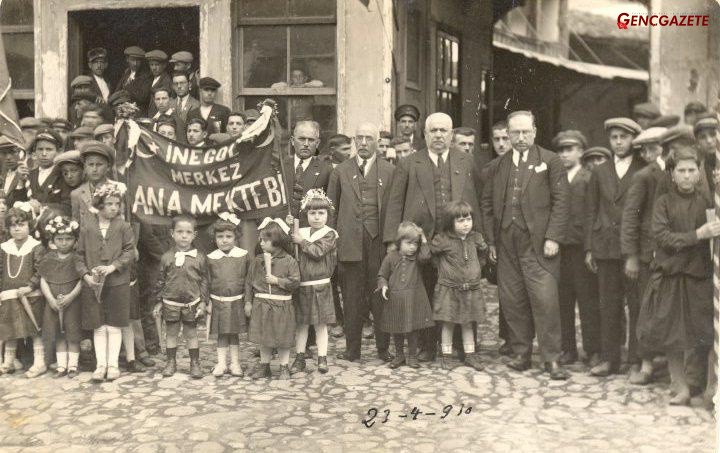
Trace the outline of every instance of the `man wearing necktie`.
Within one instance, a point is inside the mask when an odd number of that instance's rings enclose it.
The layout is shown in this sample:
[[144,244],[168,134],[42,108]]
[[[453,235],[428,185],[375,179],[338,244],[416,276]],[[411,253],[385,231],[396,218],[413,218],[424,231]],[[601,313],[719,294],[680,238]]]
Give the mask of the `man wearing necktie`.
[[[464,152],[450,149],[453,132],[453,125],[451,117],[444,113],[433,113],[425,119],[425,136],[427,147],[403,159],[399,160],[394,183],[390,190],[387,215],[384,223],[383,240],[389,247],[394,242],[400,221],[411,221],[421,227],[426,237],[431,241],[435,233],[439,231],[442,220],[443,206],[452,201],[465,201],[472,207],[474,215],[473,229],[479,231],[481,226],[477,192],[478,183],[473,156]],[[433,361],[436,355],[437,341],[436,329],[433,327],[425,331],[420,340],[420,361]],[[437,271],[431,263],[422,267],[423,281],[431,301],[437,278]]]
[[481,200],[485,237],[490,249],[490,259],[498,263],[498,281],[500,301],[509,329],[510,342],[515,357],[507,366],[518,371],[525,371],[531,367],[533,338],[537,332],[541,358],[547,371],[552,379],[567,379],[567,373],[558,363],[561,346],[558,283],[560,272],[559,243],[564,241],[568,219],[568,181],[566,171],[559,156],[534,144],[536,132],[534,115],[529,111],[516,111],[507,117],[508,131],[513,149],[496,160],[496,164],[488,167],[488,176]]
[[629,326],[628,362],[633,365],[633,374],[639,371],[639,360],[637,346],[636,327],[640,298],[636,282],[625,275],[621,243],[621,218],[633,176],[646,165],[638,153],[633,152],[632,141],[643,129],[630,118],[613,118],[605,121],[604,125],[614,157],[593,169],[587,190],[587,205],[585,231],[586,264],[590,270],[597,273],[600,302],[602,362],[591,369],[591,375],[606,376],[620,372],[621,346],[625,339],[624,321],[624,302],[629,306]]
[[385,252],[381,227],[386,213],[388,188],[393,186],[394,167],[384,159],[378,159],[376,155],[379,132],[377,127],[369,122],[358,126],[354,139],[357,155],[342,162],[332,172],[328,188],[328,195],[336,209],[335,226],[338,233],[338,270],[342,292],[346,341],[346,351],[340,354],[338,358],[351,361],[360,361],[360,355],[363,323],[372,310],[376,345],[379,358],[386,362],[393,360],[388,350],[389,335],[381,331],[378,324],[382,314],[382,303],[376,289],[378,272]]

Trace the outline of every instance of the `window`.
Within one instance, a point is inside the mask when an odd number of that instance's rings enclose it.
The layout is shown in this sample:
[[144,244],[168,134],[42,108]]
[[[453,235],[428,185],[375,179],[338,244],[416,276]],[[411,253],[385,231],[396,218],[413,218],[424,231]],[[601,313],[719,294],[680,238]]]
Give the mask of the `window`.
[[[13,96],[16,101],[19,115],[21,117],[34,115],[34,49],[33,26],[33,0],[1,0],[0,5],[0,23],[7,65],[13,88]],[[0,87],[1,91],[6,87]]]
[[437,37],[436,62],[436,78],[437,82],[436,99],[436,110],[446,113],[452,117],[455,124],[460,124],[461,114],[460,83],[459,77],[460,63],[460,43],[459,38],[441,30],[438,30]]
[[290,132],[297,121],[312,119],[320,123],[323,139],[336,132],[336,0],[244,0],[237,3],[235,50],[238,54],[236,72],[236,86],[240,87],[240,108],[255,108],[257,103],[268,96],[279,101],[281,125]]
[[416,7],[409,10],[407,15],[406,58],[406,81],[419,89],[420,82],[421,52],[422,35],[421,34],[421,11]]

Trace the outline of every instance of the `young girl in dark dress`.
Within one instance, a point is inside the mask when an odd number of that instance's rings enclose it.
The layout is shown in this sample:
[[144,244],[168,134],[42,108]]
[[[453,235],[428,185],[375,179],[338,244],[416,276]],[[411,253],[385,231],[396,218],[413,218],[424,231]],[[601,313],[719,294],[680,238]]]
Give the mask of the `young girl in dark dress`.
[[39,266],[40,286],[46,302],[43,323],[43,339],[47,345],[55,341],[57,362],[56,377],[67,376],[71,378],[77,376],[81,336],[81,302],[78,298],[81,292],[82,286],[75,262],[77,256],[73,253],[79,230],[79,224],[67,217],[58,216],[49,220],[44,229],[54,247],[44,257]]
[[674,184],[672,189],[657,200],[654,207],[652,233],[657,245],[656,255],[651,265],[652,274],[640,310],[637,331],[638,339],[644,350],[666,353],[675,396],[670,401],[670,405],[684,405],[690,402],[690,392],[686,377],[684,359],[687,352],[699,346],[709,347],[712,355],[713,329],[713,307],[712,264],[708,239],[720,236],[720,221],[706,222],[706,209],[711,207],[708,197],[695,188],[700,176],[698,155],[694,149],[685,148],[675,152],[667,163],[667,168],[671,173]]
[[463,349],[466,355],[465,364],[477,370],[483,370],[484,366],[475,352],[475,344],[472,326],[472,322],[482,323],[485,317],[485,305],[480,286],[481,280],[481,271],[487,246],[480,233],[472,230],[473,224],[473,215],[471,205],[462,201],[453,201],[446,206],[443,215],[442,230],[433,239],[430,247],[438,268],[438,279],[434,293],[434,320],[442,322],[442,335],[441,339],[442,355],[441,364],[444,370],[450,368],[449,361],[452,351],[452,341],[454,325],[460,323],[462,330]]
[[[228,372],[234,376],[242,377],[243,373],[240,363],[239,334],[246,331],[244,300],[245,283],[249,259],[247,251],[237,246],[239,220],[234,214],[222,213],[221,218],[212,225],[211,232],[217,246],[216,250],[207,254],[210,280],[210,333],[217,336],[217,350],[218,362],[212,373],[216,377],[221,377]],[[228,349],[230,358],[230,366],[227,365]]]
[[[388,366],[393,369],[405,364],[413,368],[419,368],[417,352],[419,331],[434,325],[429,299],[420,272],[419,265],[431,259],[429,246],[421,228],[410,221],[399,224],[396,242],[396,249],[389,252],[385,257],[380,267],[378,279],[378,288],[385,302],[379,325],[382,331],[392,334],[395,345],[395,358]],[[407,338],[409,354],[406,359],[404,352],[405,337]]]
[[[130,268],[133,260],[134,244],[134,236],[130,224],[123,220],[120,212],[124,193],[115,184],[105,184],[98,187],[93,194],[92,209],[83,220],[76,250],[78,257],[76,261],[77,270],[85,282],[82,299],[82,329],[94,331],[94,345],[97,365],[92,377],[93,381],[112,380],[117,379],[120,374],[118,363],[122,337],[121,328],[129,326]],[[99,297],[94,293],[101,288]]]
[[328,370],[327,358],[328,340],[328,325],[336,322],[331,280],[337,263],[337,245],[338,233],[327,225],[328,217],[333,208],[330,200],[321,189],[310,189],[301,203],[301,212],[307,215],[309,227],[300,228],[299,233],[292,235],[292,240],[298,246],[301,281],[296,300],[296,357],[290,369],[291,373],[304,371],[306,367],[305,354],[310,324],[314,326],[318,351],[318,371],[325,374]]
[[[299,287],[300,273],[297,261],[291,255],[290,229],[282,219],[265,218],[258,228],[260,232],[260,244],[263,252],[252,260],[246,283],[245,297],[246,301],[246,314],[251,303],[249,339],[260,346],[260,364],[252,375],[252,379],[267,378],[271,377],[270,362],[273,348],[277,348],[280,362],[280,380],[290,379],[289,364],[290,349],[294,344],[294,336],[296,328],[295,311],[291,294]],[[264,263],[269,260],[269,267]]]
[[0,301],[0,340],[5,342],[4,360],[0,368],[0,374],[13,373],[16,369],[15,361],[18,339],[32,338],[34,363],[26,373],[27,377],[37,377],[47,371],[44,356],[44,347],[38,327],[42,327],[44,308],[44,300],[39,289],[39,279],[37,268],[43,257],[45,250],[40,241],[29,235],[34,226],[33,208],[26,202],[16,202],[13,208],[8,211],[5,219],[10,239],[0,244],[0,263],[2,267]]

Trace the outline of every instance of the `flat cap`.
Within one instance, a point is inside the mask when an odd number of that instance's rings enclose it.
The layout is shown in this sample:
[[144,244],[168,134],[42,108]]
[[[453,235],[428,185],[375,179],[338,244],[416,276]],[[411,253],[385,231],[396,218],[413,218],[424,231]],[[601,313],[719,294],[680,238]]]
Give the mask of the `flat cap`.
[[640,103],[633,106],[633,117],[640,117],[654,119],[661,116],[661,112],[656,105],[650,102],[646,102],[644,103]]
[[152,50],[146,53],[144,57],[148,60],[166,61],[168,58],[167,54],[163,51],[158,49],[154,50]]
[[33,129],[38,128],[41,124],[39,120],[34,117],[24,117],[19,120],[19,126],[23,129]]
[[420,114],[418,108],[413,105],[407,104],[403,104],[405,105],[401,105],[395,110],[394,117],[397,122],[400,118],[404,116],[408,116],[412,117],[416,121],[418,121]]
[[68,131],[72,129],[72,125],[69,120],[62,118],[55,118],[52,122],[52,127],[57,130],[57,129],[61,129],[66,130]]
[[589,148],[584,151],[581,159],[584,160],[591,157],[606,157],[604,158],[609,159],[613,156],[610,150],[604,147],[597,146]]
[[686,115],[689,113],[702,113],[707,112],[707,107],[702,103],[698,101],[692,101],[685,105],[684,114]]
[[114,136],[115,130],[113,124],[103,123],[94,128],[93,135],[96,138],[102,135],[108,133],[112,133]]
[[678,124],[681,118],[677,115],[662,115],[657,118],[653,120],[649,123],[648,127],[662,127],[669,128],[674,126]]
[[216,80],[210,77],[204,77],[200,79],[199,78],[198,85],[200,89],[211,89],[216,90],[221,87],[221,84]]
[[574,145],[581,145],[583,148],[587,146],[587,141],[584,135],[580,131],[576,130],[566,130],[558,133],[554,138],[552,142],[554,147],[558,147]]
[[34,149],[38,141],[42,140],[52,142],[56,147],[60,148],[63,144],[63,140],[61,136],[53,129],[48,127],[44,127],[39,129],[34,138],[28,149]]
[[258,110],[254,109],[250,109],[243,111],[244,115],[245,113],[246,121],[250,122],[258,120],[260,118],[260,114]]
[[116,106],[126,102],[133,102],[129,92],[125,90],[119,90],[109,96],[108,100],[108,104],[112,106]]
[[0,135],[0,152],[7,152],[15,150],[23,150],[23,147],[16,143],[9,140],[6,136],[2,135]]
[[691,143],[695,141],[694,133],[692,126],[683,125],[679,125],[668,129],[666,131],[662,136],[660,140],[660,144],[664,145],[673,141],[682,139],[686,140]]
[[91,85],[92,83],[92,79],[90,76],[84,75],[79,75],[72,80],[69,87],[73,88],[84,85]]
[[108,160],[111,165],[114,163],[114,157],[115,151],[110,146],[95,140],[91,140],[84,144],[80,151],[82,159],[85,160],[90,155],[99,155],[104,157]]
[[69,134],[70,137],[75,138],[93,138],[93,132],[94,132],[92,128],[88,126],[79,126]]
[[700,130],[707,129],[713,129],[717,130],[720,129],[720,121],[715,113],[708,112],[699,116],[695,124],[693,129],[696,136]]
[[171,55],[170,62],[171,63],[181,62],[186,63],[192,63],[193,61],[193,56],[190,52],[184,51],[180,51]]
[[132,57],[145,58],[145,54],[146,52],[141,48],[137,46],[130,46],[124,50],[124,55],[127,56]]
[[107,58],[107,53],[106,49],[101,47],[97,47],[97,48],[90,49],[87,54],[88,60],[90,62],[94,61],[94,60],[102,58],[103,59]]
[[638,146],[640,145],[654,143],[660,143],[660,139],[667,130],[666,128],[662,127],[651,127],[644,130],[632,141],[632,145]]
[[637,135],[642,131],[642,127],[633,120],[629,118],[621,117],[617,118],[612,118],[608,119],[604,122],[604,126],[605,132],[612,128],[619,128],[627,131],[635,135]]
[[78,165],[82,165],[82,160],[81,156],[80,151],[76,150],[70,150],[56,155],[53,161],[54,165],[58,166],[64,163],[72,163]]

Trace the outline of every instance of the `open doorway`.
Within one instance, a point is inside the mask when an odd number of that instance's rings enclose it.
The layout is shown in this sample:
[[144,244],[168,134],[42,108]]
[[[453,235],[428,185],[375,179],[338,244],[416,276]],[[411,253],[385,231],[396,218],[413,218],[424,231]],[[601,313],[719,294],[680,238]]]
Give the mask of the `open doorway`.
[[86,57],[88,50],[97,47],[103,47],[107,50],[108,66],[105,75],[112,91],[126,68],[124,53],[124,49],[130,46],[138,46],[147,51],[159,48],[169,55],[182,50],[191,52],[194,57],[193,68],[199,68],[199,7],[171,8],[108,9],[69,12],[69,46],[68,53],[69,81],[79,74],[89,74]]

